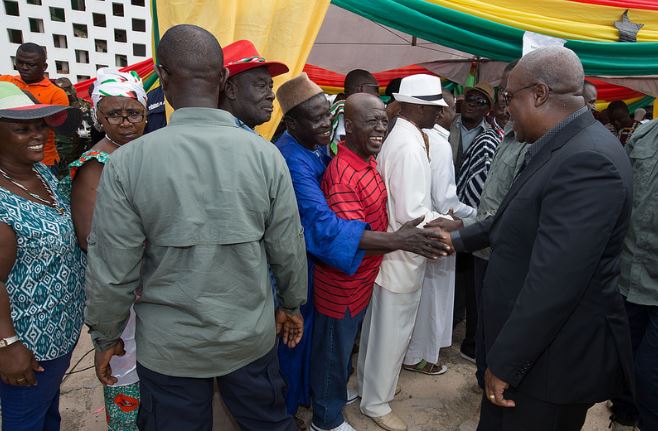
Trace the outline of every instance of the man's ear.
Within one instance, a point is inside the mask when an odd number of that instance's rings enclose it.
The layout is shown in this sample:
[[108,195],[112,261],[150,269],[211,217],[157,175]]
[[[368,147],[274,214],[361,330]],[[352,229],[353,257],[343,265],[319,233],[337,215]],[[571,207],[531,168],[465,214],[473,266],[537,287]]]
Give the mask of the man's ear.
[[295,131],[296,129],[297,124],[295,119],[294,118],[287,115],[284,115],[283,119],[287,130],[290,131]]
[[536,85],[536,89],[534,94],[535,100],[535,106],[540,106],[546,103],[549,97],[550,91],[549,87],[546,84],[540,83]]
[[155,68],[156,73],[159,77],[160,85],[163,91],[166,91],[168,84],[168,74],[167,70],[163,67],[159,65],[156,65]]
[[353,123],[351,119],[344,118],[344,123],[345,133],[348,134],[352,134],[353,128]]
[[48,66],[47,62],[44,62],[42,68],[42,72],[45,72],[47,70]]
[[223,94],[225,98],[232,101],[236,100],[238,98],[238,94],[237,87],[235,84],[234,80],[226,80],[226,81],[223,87]]
[[219,82],[220,92],[224,90],[225,85],[228,78],[228,70],[226,67],[222,67],[222,68],[219,75]]

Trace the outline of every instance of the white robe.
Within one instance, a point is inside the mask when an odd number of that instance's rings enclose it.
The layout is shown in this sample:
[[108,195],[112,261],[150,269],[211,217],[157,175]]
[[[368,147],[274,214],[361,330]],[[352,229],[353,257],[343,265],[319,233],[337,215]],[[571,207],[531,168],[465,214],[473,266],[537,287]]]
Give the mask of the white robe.
[[[358,389],[362,397],[360,408],[363,413],[373,417],[385,415],[391,411],[389,403],[393,398],[398,377],[416,319],[416,313],[420,302],[422,282],[425,274],[426,258],[406,251],[395,251],[385,255],[374,288],[374,292],[363,323],[357,371]],[[377,167],[388,190],[387,210],[389,222],[388,231],[396,231],[405,223],[423,215],[427,223],[440,215],[432,209],[431,186],[431,170],[421,131],[403,118],[398,119],[393,129],[386,139],[377,159]]]
[[[423,360],[438,364],[440,349],[451,345],[455,281],[455,256],[450,256],[436,261],[429,261],[426,266],[419,307],[411,340],[404,361],[408,365],[413,365]],[[445,214],[451,209],[458,218],[470,218],[476,216],[476,210],[460,202],[457,196],[451,146],[448,141],[449,132],[437,124],[434,128],[425,130],[430,139],[431,196],[433,210]]]

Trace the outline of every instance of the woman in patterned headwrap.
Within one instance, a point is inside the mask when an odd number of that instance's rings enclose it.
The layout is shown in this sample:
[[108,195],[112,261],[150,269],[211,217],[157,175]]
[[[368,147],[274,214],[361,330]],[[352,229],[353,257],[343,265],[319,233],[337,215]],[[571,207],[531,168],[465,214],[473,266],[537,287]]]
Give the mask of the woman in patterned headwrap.
[[[78,240],[81,248],[87,251],[87,238],[90,231],[97,190],[103,167],[113,152],[142,135],[146,124],[146,104],[147,98],[140,78],[135,72],[125,73],[108,68],[100,68],[97,73],[97,81],[92,94],[93,108],[97,119],[105,132],[105,137],[70,165],[70,178],[72,183],[71,200],[72,214]],[[134,337],[135,327],[135,317],[132,309],[126,328],[121,336],[126,353],[122,356],[114,356],[110,364],[115,381],[113,386],[104,386],[104,392],[108,430],[137,431],[136,421],[139,404],[139,385],[136,370],[135,345]]]

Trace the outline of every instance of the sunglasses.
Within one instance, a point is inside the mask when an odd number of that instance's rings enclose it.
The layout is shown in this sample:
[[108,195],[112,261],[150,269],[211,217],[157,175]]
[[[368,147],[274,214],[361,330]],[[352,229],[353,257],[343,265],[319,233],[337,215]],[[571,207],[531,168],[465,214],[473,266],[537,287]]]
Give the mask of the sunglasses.
[[465,97],[464,102],[473,106],[481,107],[489,105],[489,101],[483,98],[466,98]]

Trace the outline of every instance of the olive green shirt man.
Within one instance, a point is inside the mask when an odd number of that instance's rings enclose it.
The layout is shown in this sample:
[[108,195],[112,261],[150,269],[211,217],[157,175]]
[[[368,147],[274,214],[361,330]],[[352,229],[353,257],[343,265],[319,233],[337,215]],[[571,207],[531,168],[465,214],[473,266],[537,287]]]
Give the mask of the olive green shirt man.
[[[170,376],[206,378],[225,375],[265,355],[275,344],[274,302],[268,271],[269,263],[278,285],[278,305],[292,313],[306,301],[307,274],[305,244],[290,176],[283,158],[276,148],[256,135],[237,127],[235,118],[226,111],[207,108],[183,108],[175,111],[168,126],[137,139],[114,152],[104,169],[98,191],[88,252],[86,322],[96,346],[104,351],[115,343],[125,326],[133,302],[137,317],[136,336],[138,362],[148,369]],[[135,294],[141,287],[141,298],[135,303]]]
[[633,202],[631,218],[628,232],[625,239],[620,260],[620,278],[619,285],[620,291],[627,301],[636,304],[652,306],[658,306],[658,231],[657,227],[658,217],[658,119],[640,126],[631,137],[625,147],[630,158],[633,171]]

